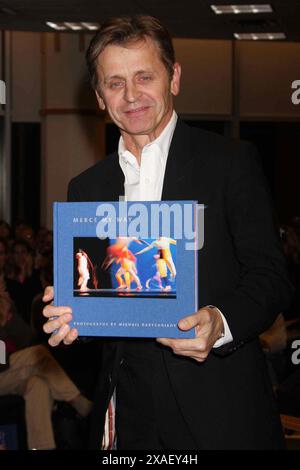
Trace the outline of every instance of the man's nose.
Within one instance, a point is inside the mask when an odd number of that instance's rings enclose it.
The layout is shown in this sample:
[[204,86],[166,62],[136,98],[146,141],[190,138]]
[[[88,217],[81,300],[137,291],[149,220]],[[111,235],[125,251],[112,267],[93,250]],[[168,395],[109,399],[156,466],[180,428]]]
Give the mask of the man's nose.
[[126,101],[130,102],[134,102],[140,97],[141,93],[141,92],[138,88],[134,83],[127,83],[125,89],[125,96]]

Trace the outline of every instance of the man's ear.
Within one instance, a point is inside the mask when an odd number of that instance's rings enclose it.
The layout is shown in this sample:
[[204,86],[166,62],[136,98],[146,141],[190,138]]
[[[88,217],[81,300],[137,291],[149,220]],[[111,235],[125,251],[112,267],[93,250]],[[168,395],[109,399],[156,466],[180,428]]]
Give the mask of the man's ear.
[[173,76],[171,82],[171,93],[175,96],[177,96],[180,90],[180,84],[181,72],[181,68],[180,64],[176,62],[173,67],[174,73],[173,71]]
[[104,101],[97,90],[95,92],[99,108],[104,111],[105,109],[105,105]]

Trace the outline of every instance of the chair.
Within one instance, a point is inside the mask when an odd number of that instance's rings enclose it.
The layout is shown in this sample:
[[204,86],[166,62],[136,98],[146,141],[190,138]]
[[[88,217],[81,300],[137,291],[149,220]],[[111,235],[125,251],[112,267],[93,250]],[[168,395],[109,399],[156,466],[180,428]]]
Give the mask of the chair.
[[0,431],[6,435],[5,439],[8,450],[27,450],[27,441],[25,417],[25,404],[22,397],[15,395],[4,395],[0,397]]
[[292,431],[299,432],[300,434],[300,417],[293,416],[282,414],[280,416],[283,429],[288,432],[288,431]]

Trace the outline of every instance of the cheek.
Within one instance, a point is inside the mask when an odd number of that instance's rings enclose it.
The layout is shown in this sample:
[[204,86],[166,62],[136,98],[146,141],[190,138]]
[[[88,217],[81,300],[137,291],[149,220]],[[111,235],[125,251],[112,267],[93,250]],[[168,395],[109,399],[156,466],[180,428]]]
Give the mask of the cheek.
[[121,105],[120,104],[120,99],[119,99],[116,97],[110,97],[106,102],[106,107],[108,111],[112,114],[118,114],[118,111]]
[[166,85],[166,86],[156,90],[155,94],[153,94],[153,98],[154,96],[157,103],[165,105],[165,104],[170,102],[171,96],[170,90],[169,86]]

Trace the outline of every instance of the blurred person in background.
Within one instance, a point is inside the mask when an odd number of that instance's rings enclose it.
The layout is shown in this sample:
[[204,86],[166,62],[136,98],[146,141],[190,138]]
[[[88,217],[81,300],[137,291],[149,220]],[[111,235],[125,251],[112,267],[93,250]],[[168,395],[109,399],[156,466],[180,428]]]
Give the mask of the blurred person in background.
[[30,247],[32,249],[36,248],[35,247],[35,234],[33,229],[30,225],[25,222],[18,222],[15,227],[15,240],[22,240],[26,242]]
[[1,238],[0,239],[0,280],[1,284],[3,287],[3,289],[7,290],[10,292],[15,292],[18,287],[18,283],[14,280],[9,278],[8,275],[8,268],[9,248],[7,239]]
[[11,238],[12,231],[10,225],[6,222],[2,220],[0,220],[0,238],[5,239],[8,243]]
[[5,365],[0,366],[0,395],[14,394],[22,396],[25,401],[25,413],[28,445],[29,449],[43,450],[56,448],[52,424],[52,409],[54,400],[68,402],[77,412],[80,416],[85,417],[91,412],[92,404],[80,391],[67,375],[44,345],[31,345],[34,340],[30,329],[17,314],[7,293],[1,291],[0,296],[0,339],[6,343],[7,360]]
[[33,299],[37,294],[43,290],[42,284],[39,276],[39,272],[34,269],[34,259],[32,250],[25,240],[18,240],[13,243],[9,260],[9,265],[7,277],[15,283],[7,287],[9,293],[17,308],[18,312],[27,323],[30,324],[30,312]]
[[285,311],[284,314],[286,320],[297,319],[300,321],[300,217],[294,217],[289,223],[281,227],[281,236],[283,244],[283,249],[287,259],[289,272],[291,280],[295,287],[295,293],[291,304],[288,310]]

